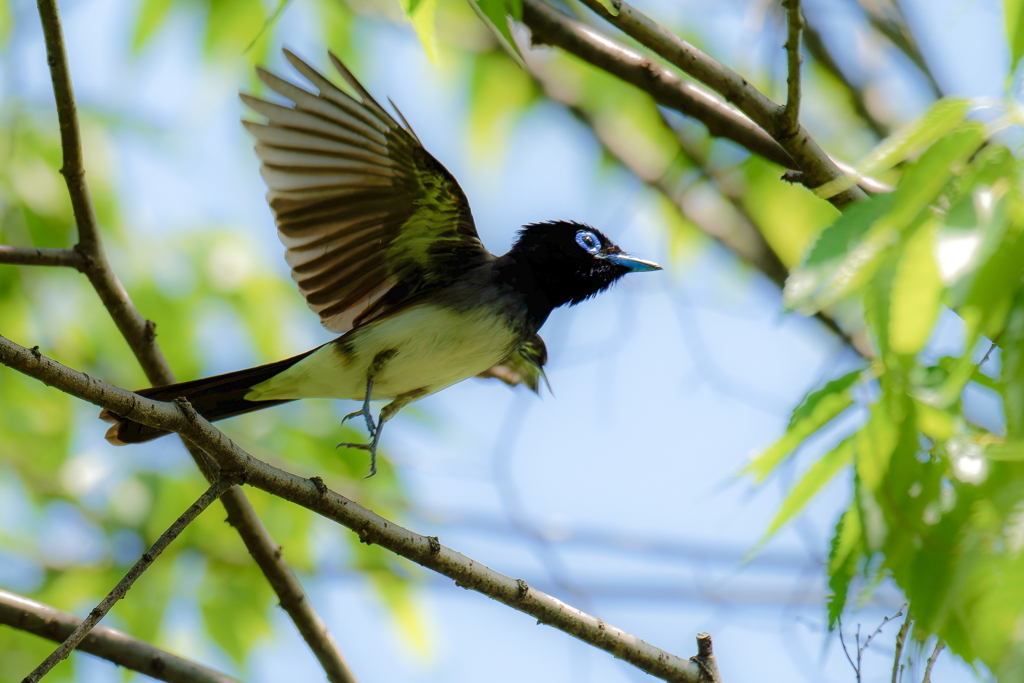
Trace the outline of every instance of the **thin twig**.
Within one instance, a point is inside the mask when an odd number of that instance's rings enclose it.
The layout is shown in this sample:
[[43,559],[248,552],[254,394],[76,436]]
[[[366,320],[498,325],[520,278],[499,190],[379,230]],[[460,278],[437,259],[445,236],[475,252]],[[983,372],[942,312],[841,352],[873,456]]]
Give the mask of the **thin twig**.
[[[773,102],[741,76],[680,38],[622,0],[610,0],[614,13],[599,0],[580,0],[598,15],[677,67],[719,93],[779,143],[798,167],[801,182],[812,190],[840,177],[844,174],[801,125],[791,131],[780,128],[780,114],[785,109]],[[854,201],[865,199],[867,195],[858,187],[854,186],[828,199],[837,207],[842,208]],[[529,5],[540,4],[543,0],[524,0],[524,10]]]
[[321,479],[306,479],[282,470],[250,456],[194,411],[186,401],[167,403],[154,401],[80,373],[0,336],[0,363],[133,421],[180,434],[198,445],[218,463],[223,476],[240,477],[245,483],[310,510],[355,531],[362,542],[378,544],[394,553],[453,579],[458,586],[477,591],[630,663],[653,676],[683,683],[709,683],[699,662],[684,659],[649,644],[528,585],[524,581],[511,578],[442,545],[437,538],[422,536],[401,527],[327,488]]
[[870,25],[876,30],[883,35],[907,56],[921,72],[931,89],[935,99],[943,98],[943,92],[922,54],[915,41],[900,7],[894,0],[856,0],[867,15]]
[[894,616],[885,616],[877,628],[865,641],[862,647],[865,651],[874,637],[881,633],[884,628],[889,622],[898,618],[903,615],[903,610],[907,608],[906,602]]
[[787,56],[787,100],[779,117],[780,121],[779,134],[785,137],[796,135],[799,127],[799,115],[801,95],[801,66],[802,62],[801,45],[801,34],[804,27],[804,21],[800,0],[782,0],[782,5],[785,9],[787,14],[787,39],[784,46]]
[[50,266],[67,267],[82,271],[86,268],[86,261],[79,252],[73,249],[58,248],[17,247],[0,245],[0,264],[35,266]]
[[23,679],[23,683],[34,683],[38,681],[71,653],[93,628],[128,591],[134,583],[177,536],[203,511],[233,485],[231,480],[224,478],[215,483],[166,530],[87,617],[45,660]]
[[[105,659],[121,667],[144,674],[154,679],[174,683],[240,683],[236,679],[156,647],[120,631],[97,624],[76,649]],[[60,643],[64,641],[83,622],[79,618],[48,605],[0,589],[0,623]]]
[[[155,338],[155,324],[145,319],[137,310],[106,258],[98,232],[95,214],[86,181],[79,129],[66,49],[56,0],[37,0],[43,29],[61,132],[63,159],[62,173],[66,180],[74,211],[79,237],[75,250],[83,260],[85,273],[153,386],[173,383],[175,378]],[[281,604],[326,672],[330,683],[353,683],[355,679],[339,649],[305,595],[297,579],[240,489],[234,486],[220,498],[247,547],[272,586],[284,590],[279,596]],[[213,481],[213,469],[206,455],[186,440],[185,446],[196,464],[208,481]],[[275,557],[274,561],[259,561],[267,557]]]
[[898,675],[901,671],[900,662],[908,633],[912,622],[911,614],[908,608],[904,622],[898,632],[895,645],[895,655],[891,683],[897,683],[898,679]]
[[931,683],[931,672],[936,660],[940,653],[945,648],[945,644],[940,638],[936,644],[935,650],[934,650],[927,663],[922,683]]
[[842,647],[847,659],[854,671],[858,682],[860,681],[860,672],[858,664],[853,661],[846,644],[842,624],[840,617],[838,620],[838,629]]

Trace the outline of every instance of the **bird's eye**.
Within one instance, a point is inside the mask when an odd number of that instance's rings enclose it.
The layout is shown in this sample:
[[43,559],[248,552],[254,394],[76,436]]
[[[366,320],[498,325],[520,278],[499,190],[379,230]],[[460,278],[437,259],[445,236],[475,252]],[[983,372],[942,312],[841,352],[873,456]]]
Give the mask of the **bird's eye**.
[[600,241],[594,233],[586,230],[582,230],[576,233],[576,241],[579,246],[589,253],[595,255],[600,251],[601,247]]

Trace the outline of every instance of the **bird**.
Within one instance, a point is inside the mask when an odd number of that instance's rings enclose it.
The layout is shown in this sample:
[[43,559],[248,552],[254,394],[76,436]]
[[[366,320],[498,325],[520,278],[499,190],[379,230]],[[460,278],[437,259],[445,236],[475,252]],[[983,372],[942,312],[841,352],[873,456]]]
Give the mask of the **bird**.
[[[626,254],[598,229],[579,222],[558,220],[528,224],[519,229],[510,251],[495,257],[482,245],[465,195],[453,176],[428,152],[392,101],[398,122],[367,91],[333,52],[327,56],[350,90],[343,89],[285,48],[286,59],[315,91],[293,84],[257,66],[257,76],[269,89],[292,103],[289,107],[241,93],[242,102],[265,121],[242,121],[254,139],[269,202],[294,282],[324,327],[340,336],[310,351],[276,362],[206,378],[138,390],[139,395],[164,402],[184,397],[208,421],[218,420],[304,398],[355,399],[363,405],[342,420],[363,417],[371,441],[338,445],[368,451],[372,477],[383,426],[404,406],[473,376],[491,377],[539,392],[548,353],[538,331],[555,308],[575,305],[602,292],[628,273],[661,270],[659,265]],[[169,433],[103,410],[100,417],[111,424],[105,439],[115,445],[142,443]],[[374,421],[370,407],[371,399],[390,399]]]

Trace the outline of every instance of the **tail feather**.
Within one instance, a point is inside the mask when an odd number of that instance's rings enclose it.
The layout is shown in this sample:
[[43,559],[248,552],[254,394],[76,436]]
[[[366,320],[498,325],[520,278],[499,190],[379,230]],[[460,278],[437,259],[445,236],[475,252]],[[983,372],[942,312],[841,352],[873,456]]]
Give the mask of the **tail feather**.
[[[197,412],[210,422],[289,402],[285,400],[248,401],[243,398],[252,387],[267,380],[290,367],[318,349],[314,349],[305,353],[273,363],[206,378],[162,386],[142,389],[134,393],[158,401],[172,401],[180,397],[186,398]],[[113,423],[106,433],[106,440],[114,445],[122,445],[145,442],[165,435],[169,432],[144,425],[121,417],[107,410],[100,412],[100,419]]]

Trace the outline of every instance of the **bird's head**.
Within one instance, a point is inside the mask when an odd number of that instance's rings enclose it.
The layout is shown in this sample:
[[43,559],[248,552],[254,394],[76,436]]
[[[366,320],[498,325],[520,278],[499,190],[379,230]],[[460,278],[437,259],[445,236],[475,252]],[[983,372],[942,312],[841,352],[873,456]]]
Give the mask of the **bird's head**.
[[567,221],[554,221],[526,225],[520,231],[512,252],[525,258],[552,307],[577,304],[603,291],[627,273],[660,270],[658,265],[629,256],[598,230],[584,224]]

